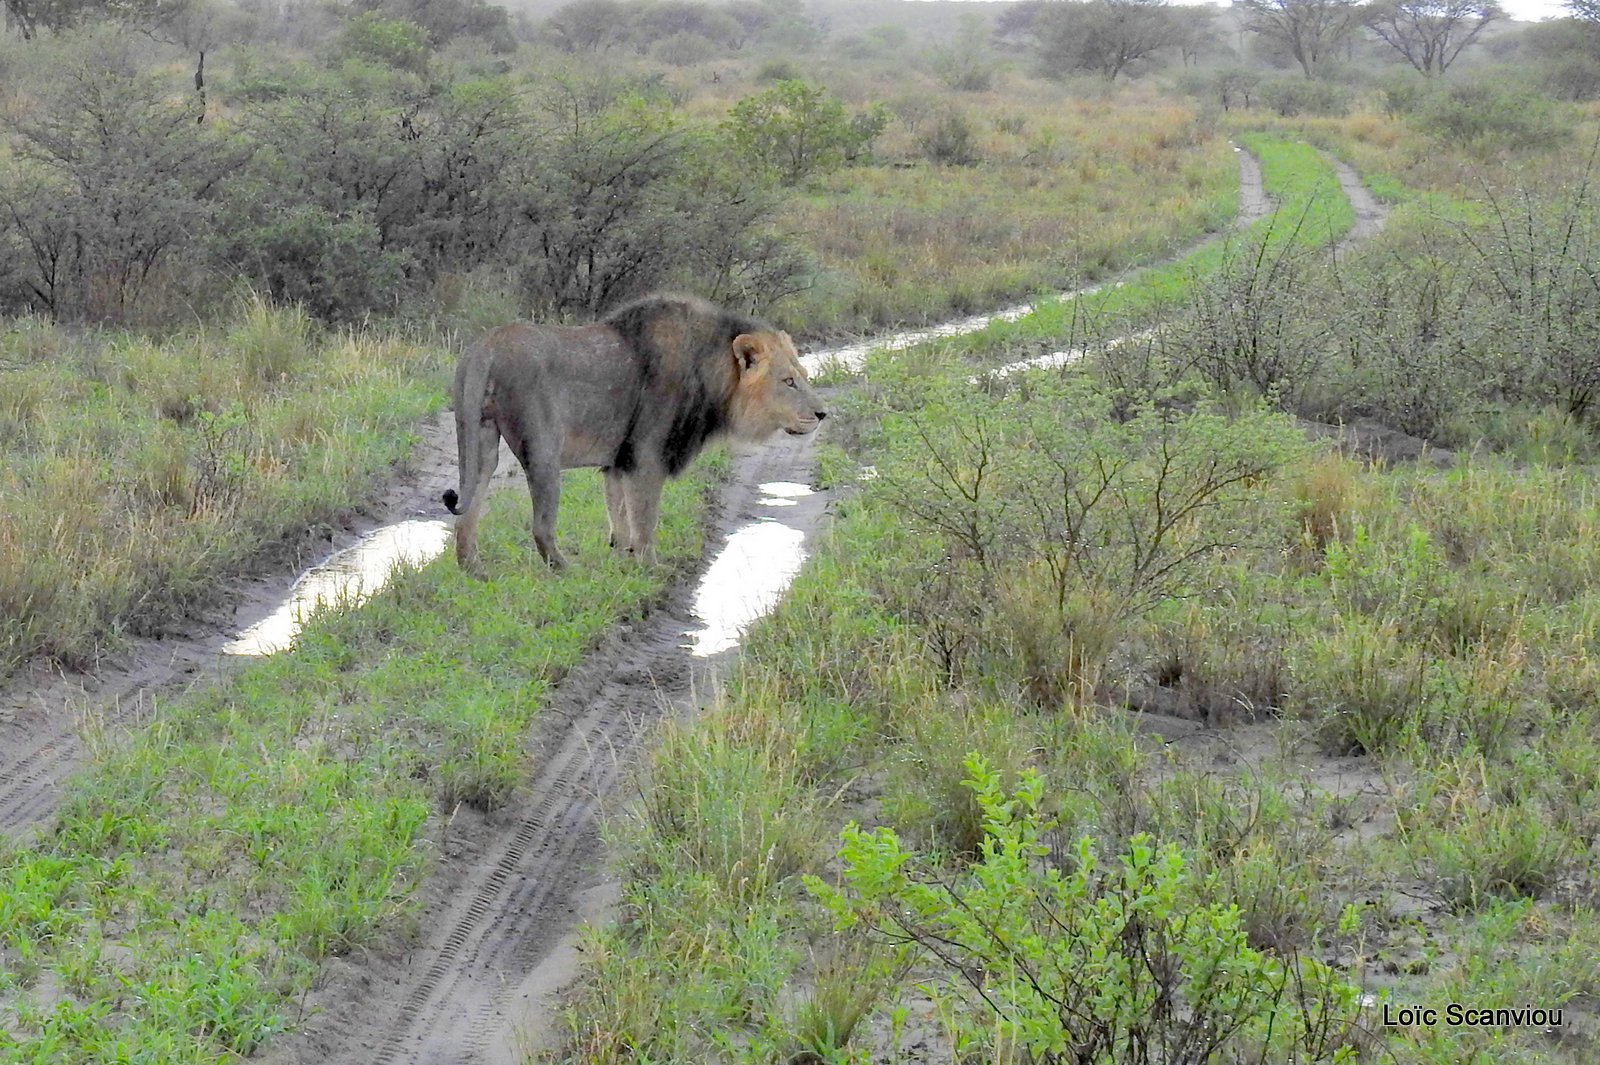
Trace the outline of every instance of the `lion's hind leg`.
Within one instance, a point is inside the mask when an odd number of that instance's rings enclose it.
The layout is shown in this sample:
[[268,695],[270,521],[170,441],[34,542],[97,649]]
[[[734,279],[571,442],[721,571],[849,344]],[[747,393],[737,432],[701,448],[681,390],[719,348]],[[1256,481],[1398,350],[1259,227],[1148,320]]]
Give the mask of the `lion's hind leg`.
[[560,455],[553,441],[530,440],[524,437],[510,442],[523,467],[529,491],[532,511],[531,530],[535,544],[543,560],[554,570],[565,569],[566,562],[557,545],[555,532],[561,489],[561,472]]
[[468,446],[476,447],[476,467],[472,472],[472,482],[460,485],[466,497],[460,509],[455,534],[455,545],[458,563],[463,569],[473,573],[478,572],[477,545],[479,524],[499,457],[500,433],[492,421],[481,422],[472,430],[474,438],[463,445],[463,454]]

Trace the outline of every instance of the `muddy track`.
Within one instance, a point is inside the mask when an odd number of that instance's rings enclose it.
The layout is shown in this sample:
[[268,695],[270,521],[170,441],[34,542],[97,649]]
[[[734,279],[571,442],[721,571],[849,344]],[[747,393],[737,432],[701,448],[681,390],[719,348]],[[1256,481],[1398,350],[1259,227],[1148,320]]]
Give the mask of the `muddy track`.
[[1386,223],[1390,209],[1378,201],[1367,188],[1355,170],[1345,163],[1324,152],[1324,157],[1335,169],[1341,189],[1353,208],[1355,215],[1355,221],[1351,229],[1334,247],[1335,254],[1345,251],[1351,246],[1380,232]]
[[[83,764],[86,754],[81,736],[86,723],[112,734],[135,726],[146,717],[156,698],[169,696],[221,674],[233,661],[221,650],[233,635],[262,619],[285,599],[305,563],[327,557],[375,528],[412,516],[441,517],[438,497],[455,482],[454,432],[448,415],[440,415],[423,427],[418,445],[400,476],[353,524],[330,539],[308,536],[291,550],[289,564],[271,575],[223,582],[218,607],[194,619],[186,634],[133,641],[128,648],[85,673],[66,673],[36,662],[0,684],[0,835],[17,836],[48,822],[62,799],[62,784]],[[1240,210],[1235,226],[1249,225],[1271,211],[1258,163],[1248,152],[1236,149],[1240,167]],[[503,450],[497,478],[514,479],[515,464]],[[903,335],[914,340],[923,330]]]
[[[550,1046],[555,1033],[553,998],[577,972],[576,930],[585,918],[601,916],[615,887],[605,880],[598,815],[626,780],[661,716],[693,711],[697,692],[710,690],[721,665],[735,650],[697,661],[684,648],[694,582],[686,579],[670,592],[665,609],[613,635],[561,684],[532,748],[533,774],[522,799],[495,816],[460,813],[436,841],[444,864],[422,887],[419,941],[394,942],[360,957],[335,960],[305,1005],[295,1033],[277,1041],[261,1058],[268,1065],[516,1065],[530,1046]],[[758,486],[775,481],[809,484],[815,473],[815,440],[783,437],[740,458],[724,494],[708,558],[731,531],[759,517]],[[1241,215],[1236,225],[1247,226],[1271,212],[1256,159],[1240,151]],[[812,539],[825,511],[824,496],[810,495],[783,510],[782,521]]]
[[47,822],[61,800],[61,785],[86,759],[80,731],[86,722],[113,732],[134,726],[145,716],[155,697],[171,695],[226,670],[232,659],[221,650],[234,633],[264,617],[286,597],[305,561],[320,558],[355,541],[364,532],[402,517],[424,514],[437,517],[439,493],[454,483],[453,429],[443,415],[422,427],[419,442],[397,481],[381,494],[349,528],[330,538],[309,535],[299,544],[289,545],[290,564],[275,575],[224,582],[218,606],[192,622],[187,635],[138,640],[88,673],[68,674],[35,663],[0,685],[0,834],[17,835]]
[[[685,648],[694,582],[686,579],[674,586],[664,607],[611,637],[559,686],[532,746],[535,769],[520,801],[498,815],[461,814],[436,842],[453,868],[434,875],[424,888],[421,942],[342,962],[308,1001],[302,1028],[262,1056],[265,1062],[378,1065],[518,1062],[527,1019],[541,1010],[543,994],[566,984],[576,961],[570,933],[603,887],[599,826],[601,805],[618,790],[661,715],[690,710],[727,654],[694,660]],[[723,490],[712,550],[732,529],[759,519],[759,485],[777,481],[809,483],[815,474],[815,439],[782,437],[736,459],[734,480]],[[806,496],[782,511],[782,523],[813,537],[826,508],[823,495]]]

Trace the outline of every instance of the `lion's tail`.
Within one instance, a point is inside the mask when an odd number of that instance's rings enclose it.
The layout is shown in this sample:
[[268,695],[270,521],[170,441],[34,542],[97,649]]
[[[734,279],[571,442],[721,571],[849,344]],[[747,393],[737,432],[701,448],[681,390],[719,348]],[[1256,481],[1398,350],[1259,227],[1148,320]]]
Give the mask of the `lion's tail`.
[[472,507],[481,473],[482,451],[479,442],[486,404],[490,361],[486,352],[469,352],[458,365],[454,385],[455,415],[458,456],[458,483],[460,494],[454,489],[447,489],[442,496],[443,503],[452,514],[462,514]]

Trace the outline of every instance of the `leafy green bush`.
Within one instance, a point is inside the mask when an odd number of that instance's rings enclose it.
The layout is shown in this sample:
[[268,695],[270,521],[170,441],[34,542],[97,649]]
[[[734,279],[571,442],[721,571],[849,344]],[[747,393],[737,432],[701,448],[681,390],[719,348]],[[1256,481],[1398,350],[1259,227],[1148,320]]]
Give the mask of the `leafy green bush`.
[[1284,117],[1307,115],[1340,117],[1350,112],[1349,92],[1334,82],[1296,77],[1283,77],[1262,82],[1257,91],[1258,97],[1265,105]]
[[1511,87],[1482,81],[1456,83],[1428,98],[1415,120],[1425,132],[1451,143],[1464,145],[1485,152],[1497,149],[1526,150],[1555,145],[1572,133],[1571,123],[1548,96],[1531,89]]
[[1249,947],[1240,910],[1231,903],[1205,902],[1206,888],[1177,849],[1136,834],[1113,866],[1103,868],[1094,841],[1086,837],[1065,854],[1050,842],[1050,825],[1040,814],[1045,785],[1036,772],[1026,772],[1013,795],[1004,794],[997,775],[975,756],[969,761],[970,781],[984,816],[983,856],[956,880],[906,850],[891,828],[864,831],[852,823],[842,834],[842,888],[808,876],[806,884],[845,930],[864,926],[889,941],[913,945],[962,1001],[950,1017],[957,1046],[985,1047],[987,1059],[1082,1065],[1132,1061],[1246,1061],[1282,1057],[1306,1063],[1349,1060],[1360,993],[1317,961],[1285,959]]
[[883,112],[873,111],[865,121],[851,121],[841,100],[801,80],[783,80],[767,90],[739,101],[731,110],[725,126],[740,157],[768,170],[785,184],[796,184],[810,176],[838,168],[867,149],[887,122]]
[[426,69],[430,53],[428,32],[420,26],[407,20],[388,18],[375,11],[368,11],[348,21],[335,49],[338,55],[357,58],[404,70],[420,73]]

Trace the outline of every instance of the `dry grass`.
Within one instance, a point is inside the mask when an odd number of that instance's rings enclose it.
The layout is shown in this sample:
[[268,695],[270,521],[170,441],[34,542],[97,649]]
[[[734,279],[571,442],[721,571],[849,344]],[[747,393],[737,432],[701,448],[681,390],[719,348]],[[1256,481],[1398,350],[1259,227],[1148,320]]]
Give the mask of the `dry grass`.
[[0,406],[0,676],[32,655],[45,654],[77,667],[88,664],[127,634],[157,633],[208,599],[218,575],[238,570],[268,545],[284,543],[353,512],[386,469],[408,453],[413,425],[438,403],[441,350],[365,333],[318,335],[302,313],[251,302],[240,309],[231,325],[157,341],[116,333],[79,334],[23,319],[0,332],[0,364],[6,399]]

